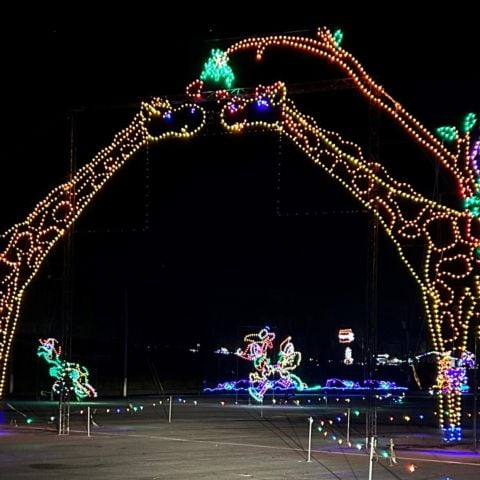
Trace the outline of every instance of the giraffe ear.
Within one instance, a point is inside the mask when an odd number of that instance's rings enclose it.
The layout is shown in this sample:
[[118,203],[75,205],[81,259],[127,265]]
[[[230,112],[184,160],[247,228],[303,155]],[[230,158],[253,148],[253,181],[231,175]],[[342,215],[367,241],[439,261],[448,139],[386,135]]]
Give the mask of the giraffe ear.
[[157,97],[155,97],[148,102],[142,102],[141,109],[143,114],[146,118],[157,117],[161,116],[172,108],[170,103],[168,100]]
[[279,81],[269,87],[269,96],[271,100],[272,105],[279,106],[285,102],[286,96],[287,91],[286,86],[283,82]]

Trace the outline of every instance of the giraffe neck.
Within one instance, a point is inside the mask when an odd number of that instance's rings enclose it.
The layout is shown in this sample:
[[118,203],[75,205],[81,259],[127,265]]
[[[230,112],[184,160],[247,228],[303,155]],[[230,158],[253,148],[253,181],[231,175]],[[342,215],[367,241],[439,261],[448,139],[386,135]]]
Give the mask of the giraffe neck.
[[[434,349],[440,351],[462,351],[463,337],[467,331],[471,317],[478,314],[477,292],[478,276],[476,272],[478,268],[474,251],[480,240],[474,233],[473,222],[478,227],[478,221],[467,212],[461,212],[424,197],[409,185],[393,179],[380,164],[366,162],[360,149],[357,145],[344,141],[338,134],[319,128],[314,119],[298,112],[290,100],[285,106],[281,131],[310,158],[346,188],[367,209],[376,215],[397,250],[402,261],[420,288],[426,315],[432,335]],[[416,265],[414,254],[403,246],[412,242],[424,248],[423,265]],[[465,284],[461,289],[455,284],[461,278]],[[448,242],[441,234],[442,229],[448,231]]]
[[41,201],[35,207],[23,222],[16,224],[0,237],[0,399],[3,395],[8,358],[25,289],[38,271],[45,258],[50,251],[110,178],[120,169],[125,162],[150,141],[155,142],[168,138],[188,138],[199,132],[205,124],[205,111],[198,106],[185,104],[173,110],[180,113],[184,108],[192,117],[178,116],[187,123],[180,126],[174,122],[160,126],[164,129],[158,135],[152,136],[148,129],[151,119],[172,119],[172,109],[169,102],[155,97],[148,103],[142,103],[141,108],[128,127],[116,134],[110,145],[100,151],[89,163],[84,166],[67,182],[56,187]]
[[73,223],[83,210],[92,200],[110,178],[141,148],[147,143],[147,133],[141,111],[134,118],[130,125],[115,135],[111,144],[99,151],[91,161],[76,172],[72,179],[65,183],[60,185],[50,192],[45,199],[38,203],[34,210],[28,216],[24,223],[32,229],[42,231],[53,229],[61,235]]

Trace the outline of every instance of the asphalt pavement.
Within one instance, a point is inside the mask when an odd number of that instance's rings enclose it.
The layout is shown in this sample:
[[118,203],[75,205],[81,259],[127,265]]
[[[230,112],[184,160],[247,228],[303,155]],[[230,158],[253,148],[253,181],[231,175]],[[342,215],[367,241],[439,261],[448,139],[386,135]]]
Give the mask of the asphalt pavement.
[[[370,451],[365,445],[365,409],[352,403],[323,405],[304,401],[272,404],[261,406],[225,397],[173,396],[171,406],[168,398],[139,398],[127,400],[107,400],[88,403],[70,403],[69,435],[58,435],[58,403],[4,400],[1,404],[0,458],[1,462],[0,479],[70,479],[81,478],[109,480],[126,479],[211,479],[220,480],[249,478],[258,480],[279,479],[369,479]],[[372,479],[409,479],[470,480],[480,478],[480,455],[474,452],[471,444],[448,446],[442,444],[438,428],[403,419],[403,412],[396,409],[391,416],[402,420],[391,424],[379,422],[372,464]],[[92,415],[88,437],[88,406]],[[385,418],[386,411],[378,417]]]

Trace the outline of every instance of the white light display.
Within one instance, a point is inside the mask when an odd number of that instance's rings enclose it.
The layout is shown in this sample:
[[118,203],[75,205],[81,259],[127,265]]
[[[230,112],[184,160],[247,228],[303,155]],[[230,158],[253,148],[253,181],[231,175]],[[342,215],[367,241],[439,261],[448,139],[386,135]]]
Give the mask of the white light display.
[[354,334],[352,330],[353,329],[340,329],[338,335],[339,343],[344,344],[348,344],[354,341]]
[[345,351],[344,364],[347,365],[351,365],[353,364],[354,360],[352,356],[352,350],[350,347],[346,347]]

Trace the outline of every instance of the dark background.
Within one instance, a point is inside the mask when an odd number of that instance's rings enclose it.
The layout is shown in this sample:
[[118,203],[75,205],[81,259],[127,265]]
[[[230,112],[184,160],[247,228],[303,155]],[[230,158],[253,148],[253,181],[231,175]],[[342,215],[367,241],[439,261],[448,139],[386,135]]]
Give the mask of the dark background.
[[[32,393],[49,384],[45,366],[34,360],[37,338],[55,336],[69,346],[69,356],[92,369],[92,382],[103,393],[120,393],[126,318],[129,326],[129,372],[132,390],[156,390],[155,375],[168,388],[199,388],[202,382],[212,383],[246,373],[251,365],[211,353],[221,345],[233,350],[243,345],[243,335],[269,325],[277,331],[279,340],[290,334],[296,347],[304,353],[304,362],[298,373],[313,385],[331,375],[361,377],[363,369],[342,371],[339,364],[343,354],[335,336],[339,328],[353,328],[357,336],[352,355],[362,361],[362,340],[372,314],[367,287],[371,277],[369,217],[339,186],[286,143],[271,135],[226,136],[211,124],[204,135],[189,142],[170,141],[148,149],[129,161],[102,191],[80,219],[69,241],[58,245],[28,289],[14,347],[15,393]],[[182,95],[186,85],[198,76],[211,48],[224,48],[247,34],[294,32],[311,37],[317,26],[341,27],[345,35],[343,46],[358,58],[370,74],[429,128],[459,123],[467,112],[480,110],[478,55],[478,25],[467,6],[421,15],[405,3],[389,5],[389,11],[332,8],[275,12],[239,7],[234,13],[206,8],[186,12],[164,11],[143,7],[105,11],[72,5],[70,13],[58,11],[20,12],[2,20],[3,80],[2,178],[0,227],[3,231],[26,216],[40,199],[67,177],[73,164],[80,168],[132,119],[139,101],[152,95]],[[396,176],[411,182],[420,191],[455,205],[456,199],[450,180],[386,118],[376,116],[354,91],[309,92],[293,97],[302,111],[312,113],[320,124],[360,144],[367,155],[375,155]],[[404,357],[419,354],[431,348],[417,289],[387,240],[380,238],[378,284],[378,350]],[[239,86],[249,87],[279,79],[289,82],[315,82],[340,75],[319,60],[304,59],[287,52],[270,52],[260,66],[247,54],[231,60]],[[379,139],[378,149],[371,148],[372,130]]]

